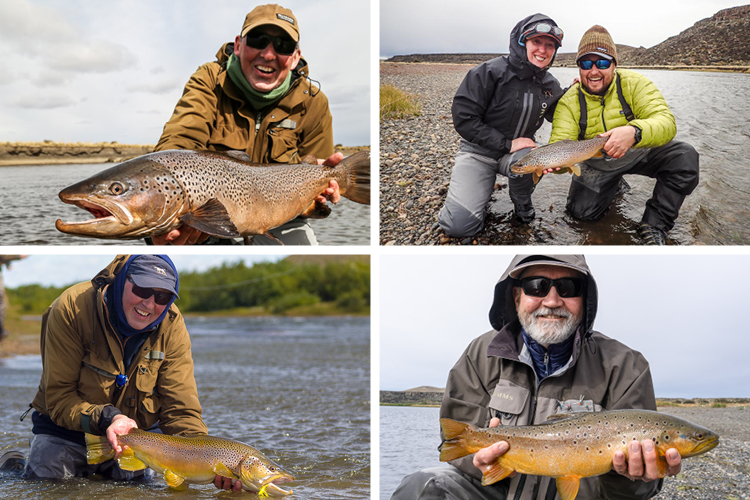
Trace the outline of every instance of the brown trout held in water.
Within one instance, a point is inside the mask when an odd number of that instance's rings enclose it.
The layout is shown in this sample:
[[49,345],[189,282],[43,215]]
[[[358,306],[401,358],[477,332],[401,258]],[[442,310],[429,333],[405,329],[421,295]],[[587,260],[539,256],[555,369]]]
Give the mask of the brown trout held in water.
[[660,478],[667,474],[668,466],[664,455],[669,448],[675,448],[684,459],[709,451],[718,445],[719,436],[709,430],[673,416],[648,410],[615,410],[603,412],[585,413],[572,416],[553,416],[552,420],[540,425],[509,427],[482,428],[444,418],[440,421],[445,440],[441,448],[440,461],[449,461],[468,455],[499,441],[507,441],[511,447],[483,473],[482,484],[487,485],[503,479],[515,471],[524,474],[555,477],[559,496],[564,500],[575,500],[581,478],[604,474],[612,470],[612,457],[618,449],[628,455],[627,443],[632,440],[653,439],[658,456],[657,463]]
[[[295,480],[294,477],[254,448],[238,441],[208,436],[180,437],[148,432],[134,428],[126,435],[118,436],[118,443],[124,448],[117,462],[122,470],[135,471],[148,467],[163,475],[169,487],[184,489],[189,483],[200,484],[212,483],[217,475],[241,481],[244,490],[258,493],[260,497],[289,495],[293,491],[283,489],[278,485]],[[115,454],[106,437],[86,434],[87,460],[88,464],[97,464],[113,458]]]
[[64,233],[102,238],[134,239],[163,234],[182,224],[221,238],[246,237],[262,233],[274,239],[268,231],[298,216],[324,219],[330,212],[330,208],[315,201],[333,179],[338,182],[341,195],[355,202],[370,204],[370,152],[358,152],[346,158],[334,167],[317,165],[315,158],[307,157],[302,164],[257,164],[244,160],[250,158],[242,152],[222,153],[204,151],[170,150],[149,154],[129,160],[64,189],[58,194],[61,200],[89,211],[96,218],[79,222],[56,221],[56,228]]
[[608,137],[596,137],[591,139],[581,141],[563,140],[534,149],[515,162],[510,168],[512,173],[519,174],[533,173],[534,184],[538,182],[542,176],[542,172],[546,169],[561,167],[561,170],[552,173],[560,174],[568,172],[580,176],[580,168],[578,164],[593,157],[603,157],[602,148],[607,141]]

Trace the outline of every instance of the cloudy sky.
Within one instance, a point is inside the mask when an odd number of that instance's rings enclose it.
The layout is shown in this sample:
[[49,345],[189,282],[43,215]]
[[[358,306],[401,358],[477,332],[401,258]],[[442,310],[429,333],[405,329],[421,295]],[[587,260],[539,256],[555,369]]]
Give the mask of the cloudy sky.
[[[746,362],[750,348],[747,321],[743,313],[750,280],[750,255],[666,255],[662,252],[658,255],[588,255],[587,259],[598,284],[600,303],[595,329],[643,353],[650,363],[657,397],[750,397],[750,365]],[[495,284],[509,263],[513,254],[495,251],[495,255],[412,255],[382,255],[380,259],[380,384],[384,390],[402,390],[425,385],[445,387],[448,372],[471,340],[490,329],[488,314]]]
[[[100,254],[91,255],[82,254],[59,255],[33,254],[22,260],[12,262],[9,269],[3,267],[3,277],[6,288],[14,288],[20,285],[33,284],[40,284],[46,286],[64,286],[83,281],[89,280],[110,263],[114,259],[115,254]],[[192,271],[204,271],[210,268],[219,266],[223,263],[232,264],[243,260],[248,267],[257,262],[276,262],[285,256],[283,255],[179,255],[171,254],[170,258],[175,264],[179,272]]]
[[[100,2],[88,0],[0,0],[0,141],[109,142],[155,144],[190,76],[200,65],[213,60],[221,45],[238,35],[245,16],[256,4],[237,0],[217,0],[210,2],[127,0]],[[347,146],[370,145],[369,113],[370,109],[370,9],[368,1],[324,0],[286,0],[283,5],[293,10],[300,24],[302,53],[310,65],[310,76],[318,81],[329,99],[334,120],[334,141]]]
[[380,57],[388,57],[399,54],[428,53],[495,53],[508,52],[509,34],[516,23],[531,14],[541,12],[551,17],[565,32],[561,52],[575,52],[582,35],[592,25],[599,24],[607,28],[617,44],[651,47],[683,31],[702,19],[709,17],[724,8],[746,4],[745,0],[633,0],[626,2],[593,2],[581,0],[539,0],[533,3],[487,0],[380,0]]

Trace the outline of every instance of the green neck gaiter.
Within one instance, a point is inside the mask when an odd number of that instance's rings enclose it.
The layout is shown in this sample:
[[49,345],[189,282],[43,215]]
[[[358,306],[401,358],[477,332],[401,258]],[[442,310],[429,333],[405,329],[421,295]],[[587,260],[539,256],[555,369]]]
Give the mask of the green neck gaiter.
[[240,62],[235,54],[231,54],[227,64],[227,71],[230,78],[241,91],[249,103],[257,110],[261,110],[273,104],[286,94],[291,84],[292,71],[289,72],[284,82],[278,87],[268,92],[263,93],[256,90],[251,86],[243,74]]

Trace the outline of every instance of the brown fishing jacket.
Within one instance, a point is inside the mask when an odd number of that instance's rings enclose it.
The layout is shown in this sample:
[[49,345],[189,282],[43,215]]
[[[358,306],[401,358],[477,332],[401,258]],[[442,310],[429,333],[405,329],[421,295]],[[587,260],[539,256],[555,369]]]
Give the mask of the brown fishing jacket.
[[146,429],[157,423],[165,434],[194,435],[208,433],[201,416],[202,410],[199,402],[193,368],[190,339],[179,310],[173,304],[162,322],[141,348],[142,355],[134,357],[127,373],[128,381],[124,388],[118,389],[115,384],[115,375],[124,373],[123,348],[109,321],[104,296],[107,286],[114,282],[115,276],[123,267],[129,256],[125,255],[117,258],[89,282],[80,283],[69,288],[47,309],[42,318],[41,347],[43,370],[38,392],[32,404],[38,412],[48,415],[55,424],[72,430],[101,435],[98,424],[105,406],[113,405],[136,422],[139,428]]
[[156,151],[171,149],[213,150],[218,151],[236,150],[245,151],[254,162],[268,163],[295,163],[308,154],[312,154],[319,158],[327,158],[334,153],[332,120],[327,97],[309,81],[307,63],[302,59],[293,71],[291,87],[287,94],[276,104],[260,113],[247,102],[226,71],[226,62],[233,51],[233,42],[223,45],[217,54],[217,61],[201,65],[187,83],[171,117],[164,127],[163,133],[156,147]]
[[[490,313],[490,322],[494,329],[473,340],[450,372],[440,412],[440,418],[448,418],[488,428],[491,418],[498,417],[504,426],[530,425],[544,423],[550,415],[570,412],[624,409],[656,409],[654,390],[648,363],[640,353],[592,329],[598,301],[596,283],[583,257],[572,255],[550,256],[587,275],[585,318],[577,331],[572,357],[566,366],[539,382],[521,335],[521,327],[516,314],[512,293],[513,279],[509,276],[513,270],[531,260],[528,256],[516,256],[496,286],[494,300]],[[630,480],[612,471],[604,475],[582,479],[576,500],[591,500],[604,498],[643,499],[653,497],[661,488],[661,480],[648,483]],[[512,478],[505,479],[509,484],[508,500],[543,500],[555,497],[556,486],[554,478],[517,474]],[[477,478],[481,478],[481,472],[473,466],[472,455],[451,462],[455,467]]]

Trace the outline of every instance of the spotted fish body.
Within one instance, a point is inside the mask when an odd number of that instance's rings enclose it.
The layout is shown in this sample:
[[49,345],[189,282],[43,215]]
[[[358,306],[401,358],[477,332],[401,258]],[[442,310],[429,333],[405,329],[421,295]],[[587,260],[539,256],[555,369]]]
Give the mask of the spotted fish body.
[[[294,480],[294,477],[254,448],[238,441],[209,436],[180,437],[148,432],[133,428],[127,435],[118,436],[118,442],[124,449],[117,463],[124,470],[141,470],[148,467],[163,475],[168,485],[175,488],[184,487],[189,483],[202,484],[212,483],[217,475],[241,480],[243,489],[258,493],[262,496],[283,496],[291,494],[291,490],[282,489],[279,485]],[[87,460],[89,464],[96,464],[113,458],[115,453],[106,437],[86,434]]]
[[577,494],[581,478],[604,474],[611,470],[613,454],[619,450],[628,455],[627,444],[632,440],[653,440],[658,454],[657,466],[661,478],[668,472],[665,454],[668,448],[675,448],[683,458],[706,452],[718,445],[719,436],[709,430],[673,416],[648,410],[615,410],[604,412],[585,413],[569,417],[556,418],[541,425],[487,428],[483,429],[449,419],[440,419],[445,440],[441,448],[440,461],[449,461],[474,453],[496,442],[507,441],[510,449],[483,473],[482,483],[486,485],[502,480],[513,472],[557,478],[557,489],[562,500],[573,500]]
[[580,168],[578,164],[590,158],[603,156],[602,148],[607,141],[608,137],[596,137],[591,139],[581,141],[563,140],[534,149],[515,162],[510,168],[513,173],[522,175],[532,173],[535,184],[540,179],[544,170],[552,168],[562,168],[554,173],[562,173],[569,172],[580,176]]
[[341,195],[360,203],[370,204],[370,165],[369,152],[354,153],[334,167],[321,166],[314,162],[293,165],[273,164],[260,165],[246,161],[248,155],[186,150],[171,150],[148,154],[122,163],[66,188],[58,195],[63,202],[76,205],[91,212],[96,218],[80,222],[56,222],[57,229],[65,233],[103,238],[134,239],[163,234],[183,224],[213,235],[226,238],[263,234],[300,215],[318,218],[326,217],[331,209],[314,201],[328,186],[331,179],[338,182]]

